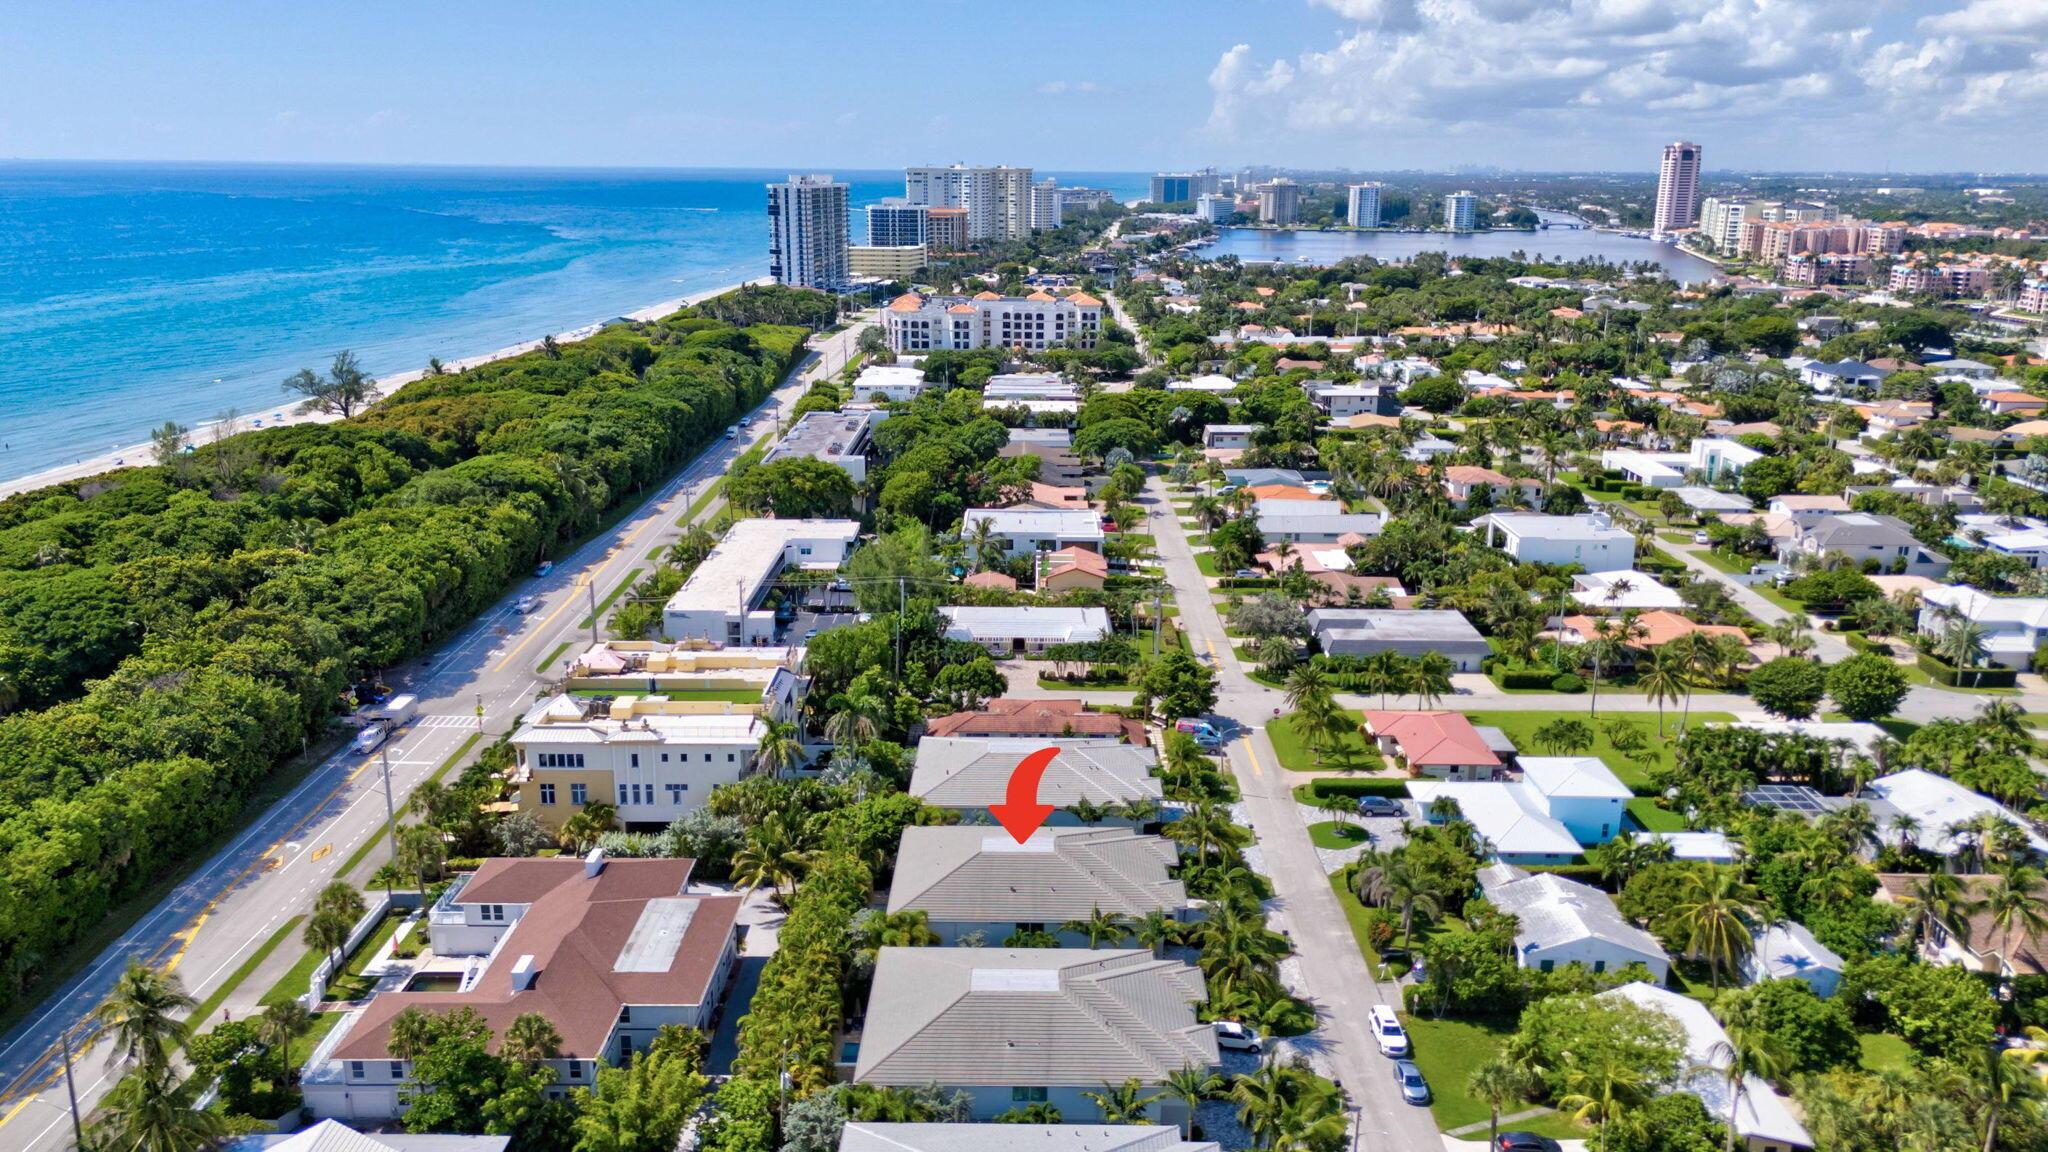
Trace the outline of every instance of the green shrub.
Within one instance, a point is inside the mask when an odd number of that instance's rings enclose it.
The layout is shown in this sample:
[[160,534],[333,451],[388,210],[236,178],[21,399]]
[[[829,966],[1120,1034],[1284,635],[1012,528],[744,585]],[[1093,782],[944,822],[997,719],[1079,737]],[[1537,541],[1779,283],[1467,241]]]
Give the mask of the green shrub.
[[1977,668],[1961,671],[1932,654],[1921,653],[1917,660],[1918,668],[1938,683],[1949,687],[1982,688],[2011,688],[2015,686],[2017,673],[2014,669],[2001,667]]
[[1311,782],[1310,787],[1311,794],[1319,798],[1336,795],[1354,798],[1373,796],[1396,798],[1405,798],[1408,794],[1406,780],[1379,778],[1321,778]]
[[1553,691],[1564,693],[1577,693],[1585,691],[1586,687],[1585,680],[1573,673],[1564,673],[1551,680],[1550,686]]

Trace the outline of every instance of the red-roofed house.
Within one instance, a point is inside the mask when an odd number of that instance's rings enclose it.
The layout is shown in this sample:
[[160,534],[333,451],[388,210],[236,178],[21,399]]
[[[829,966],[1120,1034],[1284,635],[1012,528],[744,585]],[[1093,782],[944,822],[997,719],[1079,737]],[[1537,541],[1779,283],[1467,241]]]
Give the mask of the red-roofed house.
[[985,571],[970,575],[963,580],[964,585],[986,589],[1009,591],[1017,591],[1018,585],[1014,578],[1004,573],[993,571]]
[[1144,723],[1107,712],[1087,712],[1081,699],[1004,698],[988,699],[979,711],[960,712],[927,721],[925,735],[932,737],[1031,738],[1047,739],[1076,738],[1111,738],[1138,745],[1146,744]]
[[1451,465],[1444,469],[1443,487],[1450,501],[1460,507],[1465,507],[1475,489],[1483,487],[1491,490],[1494,506],[1504,505],[1506,495],[1517,487],[1540,490],[1542,482],[1532,479],[1516,480],[1491,468],[1469,465]]
[[1079,588],[1101,589],[1109,573],[1107,560],[1099,554],[1084,548],[1070,546],[1047,554],[1041,562],[1038,586],[1042,591],[1063,592]]
[[607,860],[596,850],[586,859],[491,859],[439,898],[425,920],[433,945],[419,971],[458,982],[456,990],[383,992],[344,1019],[309,1058],[303,1075],[304,1103],[318,1118],[389,1120],[406,1110],[401,1091],[411,1078],[411,1064],[390,1053],[391,1021],[409,1007],[436,1015],[470,1008],[491,1028],[493,1047],[513,1020],[530,1012],[548,1019],[560,1036],[559,1057],[545,1062],[557,1073],[553,1096],[594,1083],[599,1063],[618,1064],[649,1044],[660,1026],[674,1024],[708,1031],[735,960],[735,920],[742,897],[685,895],[694,861],[683,859]]
[[1499,777],[1505,767],[1501,759],[1463,713],[1443,711],[1390,711],[1368,710],[1363,713],[1363,728],[1382,753],[1391,757],[1411,775],[1450,780],[1491,780]]

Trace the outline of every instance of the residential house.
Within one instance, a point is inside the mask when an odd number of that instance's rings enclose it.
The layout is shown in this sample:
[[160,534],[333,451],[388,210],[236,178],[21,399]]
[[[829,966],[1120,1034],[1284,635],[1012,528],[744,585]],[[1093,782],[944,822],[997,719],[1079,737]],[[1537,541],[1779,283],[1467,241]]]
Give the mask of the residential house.
[[1615,611],[1683,608],[1684,601],[1676,590],[1668,587],[1649,574],[1636,570],[1627,570],[1580,573],[1573,576],[1572,599],[1588,607]]
[[914,399],[930,386],[924,378],[922,367],[874,364],[864,367],[851,386],[851,398],[854,403],[906,402]]
[[[1009,778],[1022,757],[1051,745],[1060,751],[1041,777],[1038,800],[1055,808],[1047,823],[1058,827],[1080,823],[1067,809],[1084,801],[1099,807],[1161,804],[1163,784],[1153,773],[1158,758],[1154,749],[1105,739],[927,737],[918,743],[909,792],[928,804],[969,814],[987,813],[989,806],[1005,802]],[[1157,819],[1118,818],[1115,822],[1134,827]]]
[[1876,513],[1852,512],[1823,517],[1806,524],[1795,523],[1796,533],[1785,553],[1813,558],[1838,557],[1860,565],[1868,562],[1880,571],[1939,577],[1948,571],[1950,560],[1919,543],[1905,522],[1893,516]]
[[444,891],[426,918],[435,957],[460,962],[447,973],[460,979],[453,991],[380,991],[366,1006],[349,1012],[310,1054],[301,1079],[306,1108],[316,1117],[386,1122],[405,1112],[413,1062],[390,1051],[392,1021],[408,1007],[439,1014],[469,1008],[498,1036],[520,1015],[537,1014],[550,1022],[560,1038],[557,1055],[542,1062],[556,1073],[551,1096],[595,1083],[598,1065],[623,1063],[669,1024],[708,1031],[736,959],[735,918],[744,898],[687,894],[693,861],[686,859],[606,860],[601,849],[584,858],[491,859]]
[[1476,672],[1491,650],[1486,641],[1461,613],[1454,610],[1317,608],[1308,612],[1308,621],[1323,652],[1335,656],[1367,656],[1388,650],[1410,658],[1436,651],[1449,659],[1457,672]]
[[1144,722],[1107,711],[1090,711],[1083,700],[1000,697],[986,701],[979,710],[959,712],[926,720],[924,737],[1095,738],[1124,741],[1138,746],[1147,742]]
[[945,606],[938,610],[947,620],[946,639],[967,640],[980,644],[996,657],[1042,652],[1050,647],[1072,643],[1089,643],[1110,634],[1110,622],[1106,610],[1100,607],[1058,607],[1029,605],[1025,606]]
[[970,546],[978,549],[984,523],[990,545],[998,555],[1010,558],[1077,545],[1101,553],[1105,538],[1100,516],[1091,509],[1048,509],[1012,507],[1008,508],[970,508],[963,514],[961,536]]
[[1108,561],[1098,553],[1082,547],[1070,546],[1054,552],[1044,554],[1038,562],[1037,588],[1049,592],[1065,592],[1077,589],[1102,589],[1109,574]]
[[1157,911],[1178,922],[1191,918],[1191,904],[1181,881],[1168,875],[1179,863],[1179,851],[1171,840],[1122,827],[1040,828],[1021,844],[1004,829],[984,826],[912,827],[904,830],[887,906],[887,913],[922,912],[943,945],[959,945],[963,939],[999,946],[1017,932],[1047,932],[1057,937],[1062,947],[1090,947],[1086,933],[1065,929],[1069,922],[1087,922],[1097,912],[1135,922]]
[[1532,479],[1513,479],[1491,468],[1469,465],[1450,465],[1443,469],[1442,485],[1449,500],[1459,508],[1466,507],[1476,489],[1486,489],[1489,497],[1488,506],[1503,506],[1512,503],[1511,498],[1516,492],[1540,493],[1542,486],[1540,481]]
[[2019,415],[2030,418],[2041,416],[2048,407],[2048,399],[2027,392],[2006,390],[1991,392],[1980,397],[1980,403],[1991,413],[1999,415]]
[[1874,390],[1889,373],[1872,365],[1856,361],[1845,360],[1836,362],[1810,361],[1799,368],[1799,380],[1814,391],[1836,394],[1856,394]]
[[1203,445],[1205,449],[1243,450],[1252,446],[1252,437],[1260,426],[1251,424],[1214,424],[1203,427]]
[[1676,1027],[1684,1046],[1676,1081],[1667,1089],[1697,1095],[1708,1116],[1729,1124],[1749,1152],[1786,1152],[1813,1148],[1813,1142],[1789,1101],[1753,1072],[1743,1074],[1743,1092],[1733,1093],[1725,1070],[1731,1058],[1728,1035],[1706,1003],[1664,988],[1638,981],[1600,994],[1603,998],[1627,1001],[1668,1017]]
[[[1687,634],[1701,633],[1711,637],[1731,637],[1748,644],[1748,634],[1740,627],[1700,624],[1669,610],[1657,609],[1637,613],[1632,619],[1633,628],[1626,640],[1626,646],[1635,652],[1648,652]],[[1601,636],[1603,623],[1613,628],[1615,621],[1583,615],[1572,615],[1560,618],[1558,637],[1565,644],[1591,643]]]
[[[793,722],[809,687],[809,679],[804,673],[804,647],[704,648],[645,641],[614,639],[596,643],[570,658],[561,690],[575,695],[642,696],[697,702],[705,713],[752,711],[777,722]],[[749,703],[733,702],[734,694],[756,692],[759,698]]]
[[902,1123],[848,1121],[842,1131],[837,1152],[1221,1152],[1215,1142],[1183,1140],[1179,1128],[1156,1125],[1069,1125]]
[[1625,827],[1625,805],[1633,794],[1595,757],[1519,757],[1520,779],[1479,781],[1411,781],[1407,791],[1426,810],[1444,799],[1456,803],[1460,817],[1473,825],[1493,858],[1515,865],[1567,864],[1580,857],[1585,847],[1608,842]]
[[1755,505],[1746,497],[1736,492],[1724,492],[1698,486],[1688,485],[1668,490],[1681,501],[1684,506],[1697,516],[1743,513],[1751,511]]
[[1590,571],[1612,571],[1630,568],[1635,555],[1635,537],[1627,530],[1615,527],[1604,513],[1558,516],[1529,513],[1493,513],[1473,521],[1474,529],[1483,533],[1486,545],[1500,548],[1520,562],[1559,565],[1578,565]]
[[1597,974],[1639,963],[1659,982],[1667,977],[1670,961],[1655,937],[1624,918],[1610,897],[1599,889],[1549,873],[1532,874],[1505,862],[1482,867],[1477,878],[1483,894],[1498,910],[1516,917],[1515,951],[1518,967],[1546,972],[1575,962]]
[[[1909,839],[1913,845],[1942,857],[1953,857],[1974,849],[1976,836],[1968,828],[1984,816],[2003,821],[2021,830],[2034,856],[2048,856],[2048,842],[2022,817],[1993,800],[1968,789],[1946,777],[1915,768],[1876,779],[1866,786],[1866,795],[1885,802],[1884,810],[1872,805],[1882,839],[1895,844]],[[1896,821],[1904,816],[1904,828]]]
[[971,574],[965,577],[962,582],[964,586],[993,590],[1013,592],[1019,590],[1016,579],[1003,572],[991,570]]
[[1687,452],[1650,452],[1633,449],[1608,449],[1601,454],[1603,468],[1620,472],[1631,482],[1659,489],[1677,488],[1685,485],[1689,477],[1699,476],[1710,483],[1739,475],[1747,465],[1762,457],[1762,453],[1733,440],[1701,437],[1693,441]]
[[268,1132],[229,1137],[217,1147],[220,1152],[504,1152],[512,1138],[508,1135],[417,1134],[401,1132],[359,1132],[331,1119],[324,1119],[294,1133]]
[[[2016,925],[2010,933],[1995,922],[1993,913],[1984,903],[2001,881],[1991,873],[1957,876],[1962,888],[1963,910],[1955,923],[1937,917],[1918,941],[1919,956],[1928,962],[1955,966],[2005,979],[2048,975],[2048,932],[2029,931]],[[1917,909],[1916,890],[1925,877],[1915,873],[1881,873],[1874,899]]]
[[1382,754],[1394,758],[1398,766],[1406,769],[1410,776],[1456,781],[1479,781],[1500,779],[1506,768],[1503,759],[1463,713],[1444,711],[1398,711],[1366,710],[1362,716],[1362,729]]
[[738,520],[664,605],[662,624],[664,636],[673,641],[694,640],[733,646],[767,646],[775,641],[775,613],[758,607],[775,578],[786,568],[828,572],[837,569],[852,549],[861,529],[855,520],[757,519]]
[[1257,500],[1253,507],[1253,514],[1262,535],[1269,544],[1285,541],[1290,544],[1340,544],[1348,535],[1363,539],[1377,535],[1383,529],[1384,517],[1374,513],[1348,513],[1340,501],[1321,499],[1284,499],[1280,500]]
[[1029,486],[1027,499],[1010,505],[1044,509],[1084,510],[1090,507],[1088,492],[1085,487],[1052,485],[1033,481]]
[[1985,658],[1991,663],[2022,670],[2031,670],[2036,651],[2048,640],[2048,597],[1996,597],[1967,586],[1938,586],[1922,592],[1918,626],[1922,635],[1939,636],[1956,620],[1969,620],[1983,629]]
[[528,711],[509,739],[514,758],[510,776],[519,808],[550,828],[559,828],[591,802],[615,804],[617,819],[630,830],[657,831],[703,806],[716,786],[735,782],[752,772],[766,728],[761,717],[746,705],[626,695],[607,700],[563,695],[543,700]]
[[1668,846],[1673,861],[1711,864],[1719,866],[1734,865],[1738,860],[1737,845],[1725,834],[1717,831],[1698,831],[1694,832],[1647,832],[1637,835],[1640,841]]
[[1819,942],[1806,927],[1794,921],[1779,921],[1757,930],[1753,935],[1752,950],[1743,960],[1742,971],[1744,982],[1752,984],[1774,979],[1795,979],[1804,982],[1821,998],[1831,997],[1837,989],[1843,974],[1844,962],[1840,956]]
[[1329,381],[1308,381],[1303,387],[1316,408],[1334,420],[1343,420],[1358,415],[1369,415],[1398,417],[1402,410],[1398,386],[1392,383],[1337,384]]
[[[1158,959],[1148,950],[1122,950],[887,947],[879,950],[851,1079],[856,1083],[909,1089],[936,1083],[943,1093],[966,1092],[973,1120],[989,1121],[1006,1112],[1042,1103],[1069,1120],[1101,1120],[1101,1111],[1087,1094],[1134,1079],[1147,1093],[1157,1093],[1172,1073],[1185,1067],[1214,1068],[1220,1061],[1213,1029],[1196,1018],[1195,1009],[1208,995],[1201,971],[1179,961]],[[1186,1106],[1168,1096],[1155,1104],[1152,1118],[1168,1129],[1186,1119]]]
[[2029,526],[2010,531],[1995,532],[1985,535],[1981,542],[1983,547],[1990,552],[2020,560],[2029,568],[2037,570],[2048,564],[2048,527]]

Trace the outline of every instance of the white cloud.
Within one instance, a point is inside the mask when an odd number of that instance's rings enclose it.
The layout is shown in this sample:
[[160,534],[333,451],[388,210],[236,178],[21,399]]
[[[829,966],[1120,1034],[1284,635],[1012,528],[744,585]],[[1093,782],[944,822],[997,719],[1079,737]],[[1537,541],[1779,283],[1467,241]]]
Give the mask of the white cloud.
[[[1493,159],[1528,165],[1535,140],[1585,139],[1617,156],[1574,152],[1580,164],[1633,157],[1652,142],[1681,135],[1706,142],[1722,162],[1790,167],[1819,157],[1816,149],[1885,148],[1921,133],[1941,147],[2005,145],[2003,158],[2014,168],[2042,160],[2043,135],[2015,128],[2048,117],[2048,0],[1794,0],[1308,0],[1349,24],[1335,41],[1290,54],[1266,54],[1240,43],[1223,52],[1209,76],[1212,100],[1206,131],[1214,142],[1278,159],[1270,148],[1332,145],[1430,164],[1432,147],[1449,136],[1498,142],[1499,155],[1435,154],[1435,163]],[[1962,123],[1982,130],[1956,137]]]
[[1103,86],[1092,80],[1069,81],[1065,80],[1051,80],[1038,85],[1036,91],[1044,95],[1095,94],[1107,91]]

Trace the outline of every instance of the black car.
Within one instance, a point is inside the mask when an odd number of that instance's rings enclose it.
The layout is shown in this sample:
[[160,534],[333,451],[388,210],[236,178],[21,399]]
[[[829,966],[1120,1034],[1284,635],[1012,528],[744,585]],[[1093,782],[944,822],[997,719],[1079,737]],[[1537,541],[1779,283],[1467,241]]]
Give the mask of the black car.
[[1560,1145],[1556,1140],[1525,1131],[1507,1131],[1499,1134],[1496,1144],[1495,1152],[1560,1152]]
[[1362,816],[1398,817],[1404,814],[1404,810],[1398,802],[1390,798],[1378,796],[1365,796],[1358,799],[1356,806],[1357,813]]

